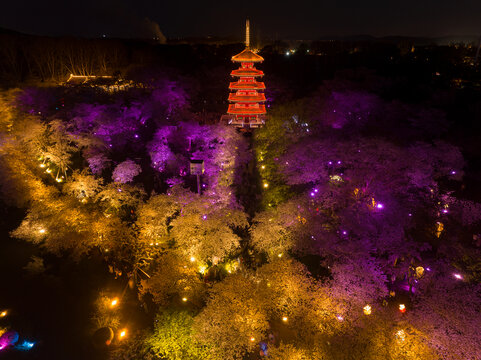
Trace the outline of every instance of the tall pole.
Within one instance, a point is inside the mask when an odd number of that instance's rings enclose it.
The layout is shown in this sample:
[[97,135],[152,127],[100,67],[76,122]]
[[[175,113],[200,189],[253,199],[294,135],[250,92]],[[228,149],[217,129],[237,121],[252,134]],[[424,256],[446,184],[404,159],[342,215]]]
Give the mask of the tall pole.
[[250,28],[249,19],[246,19],[246,36],[245,43],[247,48],[249,48],[250,44]]
[[197,174],[197,186],[198,194],[200,194],[200,176],[201,175]]

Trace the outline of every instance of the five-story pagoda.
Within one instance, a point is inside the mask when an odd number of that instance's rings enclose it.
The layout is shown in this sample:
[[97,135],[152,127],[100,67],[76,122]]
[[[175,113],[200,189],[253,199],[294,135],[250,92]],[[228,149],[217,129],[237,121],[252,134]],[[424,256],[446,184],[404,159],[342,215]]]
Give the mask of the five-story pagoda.
[[266,100],[264,93],[265,87],[264,83],[256,80],[264,75],[263,71],[255,69],[254,64],[262,62],[264,59],[250,49],[249,19],[246,22],[246,48],[240,53],[232,57],[232,61],[236,63],[240,63],[240,68],[231,72],[231,77],[237,77],[238,80],[229,84],[229,88],[231,92],[228,99],[230,103],[227,112],[227,117],[228,124],[243,128],[256,128],[262,126],[265,122],[265,117],[266,111],[264,103]]

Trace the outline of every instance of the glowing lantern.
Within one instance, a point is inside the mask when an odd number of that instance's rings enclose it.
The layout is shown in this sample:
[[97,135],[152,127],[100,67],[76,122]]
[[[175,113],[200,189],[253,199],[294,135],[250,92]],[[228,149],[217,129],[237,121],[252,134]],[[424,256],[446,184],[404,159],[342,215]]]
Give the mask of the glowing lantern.
[[281,252],[280,254],[279,252],[278,257],[281,258],[283,254]]
[[439,238],[444,228],[444,226],[442,222],[436,222],[436,236]]
[[40,235],[41,234],[43,234],[47,231],[46,230],[42,228],[42,229],[39,230]]
[[265,169],[265,165],[263,165],[262,164],[261,169]]
[[269,184],[267,183],[265,183],[263,184],[264,188],[268,188]]
[[251,342],[254,342],[255,340],[254,336],[253,338],[252,336],[250,339]]
[[464,277],[460,274],[454,274],[454,277],[459,280],[462,280],[463,278]]
[[416,270],[416,275],[419,279],[420,278],[424,275],[424,268],[422,266],[418,266],[417,268],[416,266],[415,272]]
[[5,317],[7,315],[7,311],[5,310],[0,313],[0,317]]
[[282,316],[282,321],[287,322],[288,318],[289,317],[284,316],[283,318]]
[[42,163],[43,164],[38,165],[42,168],[44,168],[46,165]]
[[116,298],[112,300],[111,303],[111,307],[115,307],[118,303],[118,299]]
[[399,310],[401,313],[405,313],[406,309],[405,305],[404,304],[400,304],[399,306]]
[[183,297],[182,300],[183,302],[187,302],[188,299],[185,297]]
[[371,306],[370,305],[366,305],[365,307],[364,305],[363,312],[366,315],[370,315],[372,312]]
[[195,257],[192,256],[190,259],[191,262],[194,262],[195,261]]
[[337,315],[336,317],[338,321],[343,321],[344,319],[341,315]]
[[127,331],[128,330],[124,329],[120,332],[119,337],[119,339],[122,340],[127,335]]
[[406,332],[405,334],[404,330],[398,330],[396,333],[396,338],[401,341],[405,341],[406,336]]

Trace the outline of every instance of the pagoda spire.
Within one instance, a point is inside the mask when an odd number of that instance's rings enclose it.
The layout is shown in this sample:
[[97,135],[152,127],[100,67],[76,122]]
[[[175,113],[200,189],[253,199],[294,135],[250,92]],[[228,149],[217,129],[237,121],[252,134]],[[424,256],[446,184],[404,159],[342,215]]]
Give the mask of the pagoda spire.
[[231,72],[231,76],[238,79],[236,81],[230,82],[229,87],[231,91],[228,98],[229,103],[226,115],[221,116],[221,121],[225,121],[230,125],[246,130],[260,127],[265,124],[266,116],[266,98],[264,93],[265,85],[260,79],[264,74],[263,71],[256,69],[254,64],[264,62],[263,58],[250,49],[250,24],[248,19],[246,19],[246,35],[245,42],[246,48],[240,53],[232,57],[233,63],[240,63],[240,67]]
[[249,19],[246,19],[246,36],[245,40],[246,48],[249,48],[250,46],[250,26]]

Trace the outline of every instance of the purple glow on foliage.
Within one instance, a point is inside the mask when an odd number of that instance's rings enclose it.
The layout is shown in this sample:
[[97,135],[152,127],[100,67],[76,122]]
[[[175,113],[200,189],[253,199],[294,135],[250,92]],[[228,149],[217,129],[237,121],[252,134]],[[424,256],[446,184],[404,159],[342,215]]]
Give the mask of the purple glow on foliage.
[[207,215],[203,215],[202,218],[205,220],[207,217]]
[[451,170],[451,175],[455,175],[456,173],[457,172],[453,170],[452,172]]
[[311,197],[314,197],[316,195],[314,194],[316,193],[312,192],[310,193]]
[[318,189],[314,189],[314,192],[317,193],[318,191]]
[[407,215],[410,217],[413,215],[410,213]]
[[340,159],[338,162],[337,160],[337,164],[340,165],[341,163]]
[[345,230],[343,230],[342,233],[343,235],[347,235],[347,231]]
[[135,138],[139,138],[139,135],[137,134],[134,135]]
[[328,165],[332,165],[332,161],[330,161],[329,160]]

